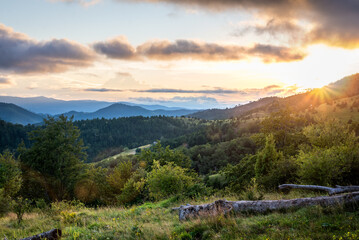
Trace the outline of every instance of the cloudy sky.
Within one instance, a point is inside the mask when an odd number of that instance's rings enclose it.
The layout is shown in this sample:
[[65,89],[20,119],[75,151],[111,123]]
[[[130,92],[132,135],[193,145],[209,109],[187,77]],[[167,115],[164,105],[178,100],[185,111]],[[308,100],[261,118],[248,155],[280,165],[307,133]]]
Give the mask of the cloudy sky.
[[229,106],[267,96],[284,96],[312,88],[319,87],[359,71],[359,1],[355,0],[130,0],[0,0],[0,95],[18,96],[22,97],[43,96],[66,100],[83,99],[122,101],[203,107]]

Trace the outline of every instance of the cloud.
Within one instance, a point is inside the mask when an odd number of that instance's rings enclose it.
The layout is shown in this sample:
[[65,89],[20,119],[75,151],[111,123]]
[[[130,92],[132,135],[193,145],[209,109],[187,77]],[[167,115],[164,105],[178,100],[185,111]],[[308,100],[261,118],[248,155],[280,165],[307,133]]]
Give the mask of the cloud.
[[214,61],[241,60],[250,57],[258,57],[267,62],[284,62],[295,61],[303,59],[306,55],[305,53],[299,50],[281,46],[266,45],[258,44],[251,47],[246,47],[235,45],[225,45],[214,43],[209,43],[191,40],[177,40],[173,42],[165,40],[157,40],[147,42],[135,48],[129,44],[125,38],[121,37],[103,42],[93,44],[94,49],[99,53],[104,54],[109,58],[120,59],[127,59],[131,60],[138,59],[167,60],[172,60],[191,59],[205,61]]
[[281,38],[286,37],[286,41],[293,44],[296,43],[302,43],[305,38],[306,33],[303,26],[299,25],[296,21],[289,19],[280,19],[272,18],[267,20],[265,24],[256,24],[247,26],[242,29],[238,29],[234,31],[233,35],[238,37],[242,37],[248,33],[252,32],[258,35],[264,35],[266,34],[278,40],[281,40]]
[[[303,37],[303,45],[322,43],[333,46],[351,49],[354,48],[359,48],[359,30],[358,26],[359,20],[359,0],[221,0],[223,1],[214,0],[121,0],[116,1],[136,2],[165,3],[180,5],[187,7],[197,7],[213,11],[234,11],[239,10],[253,12],[258,17],[269,20],[266,26],[258,26],[253,29],[259,34],[267,33],[276,34],[281,33],[288,34],[294,37],[300,33]],[[309,24],[303,30],[297,23],[302,22]],[[272,18],[276,20],[271,22]]]
[[103,0],[47,0],[53,2],[58,2],[73,3],[77,3],[85,7],[86,7],[97,4]]
[[253,48],[249,49],[248,48],[248,53],[255,55],[260,58],[265,62],[286,62],[302,60],[306,55],[304,52],[289,48],[269,45],[260,44],[256,44]]
[[205,94],[234,94],[242,92],[234,89],[227,89],[217,88],[213,89],[195,90],[188,90],[178,89],[174,89],[158,88],[160,89],[156,89],[138,90],[134,90],[137,92],[156,93],[186,93]]
[[63,72],[73,67],[83,67],[91,65],[95,57],[92,50],[75,42],[63,39],[54,39],[49,41],[39,42],[34,40],[23,34],[15,32],[10,28],[0,24],[0,69],[11,72],[20,73],[38,73],[59,72]]
[[11,80],[5,77],[1,77],[0,75],[0,85],[7,85],[12,84]]
[[245,50],[243,47],[235,46],[223,46],[218,44],[210,43],[205,43],[196,41],[186,40],[178,40],[174,42],[166,41],[151,41],[143,44],[138,47],[137,50],[140,54],[145,56],[151,59],[162,60],[169,60],[174,59],[189,58],[203,60],[236,60],[243,59]]
[[224,107],[232,106],[233,105],[229,105],[218,102],[216,98],[204,96],[192,97],[188,97],[177,96],[167,99],[161,98],[141,97],[133,98],[129,98],[129,100],[139,103],[148,104],[146,103],[159,104],[164,105],[170,107],[177,107],[193,109],[201,109]]
[[87,89],[83,89],[83,91],[92,92],[122,92],[126,90],[117,89],[101,88],[85,88]]
[[124,72],[119,72],[117,73],[116,73],[115,77],[108,80],[104,85],[103,83],[103,88],[114,89],[120,89],[124,87],[131,88],[136,88],[140,86],[144,86],[140,82],[135,79],[134,78],[130,73]]
[[348,48],[359,48],[359,30],[358,26],[359,20],[359,1],[355,0],[343,0],[339,1],[319,0],[315,1],[309,1],[308,4],[314,13],[312,18],[315,23],[315,25],[308,34],[307,39],[308,43],[325,43],[334,46]]
[[137,59],[136,51],[135,49],[128,41],[125,36],[119,36],[119,37],[105,41],[101,42],[98,42],[94,44],[93,45],[94,50],[99,53],[102,54],[106,55],[108,58],[134,60],[132,59]]
[[[128,89],[108,88],[86,88],[81,91],[98,92],[123,92],[146,93],[161,94],[161,93],[165,94],[169,93],[174,94],[201,94],[215,96],[223,96],[227,95],[249,97],[253,98],[254,97],[274,96],[275,95],[288,95],[288,93],[294,93],[298,88],[295,86],[286,87],[282,87],[278,85],[270,85],[263,88],[236,89],[226,89],[218,87],[212,88],[203,89],[195,90],[177,89],[165,88],[137,89],[132,89],[126,88]],[[187,99],[189,98],[181,96],[176,98],[178,101],[180,98]]]
[[[116,0],[119,2],[138,2],[161,3],[167,3],[193,7],[202,7],[214,11],[218,11],[238,9],[245,8],[258,8],[258,7],[266,9],[275,8],[279,8],[277,7],[284,8],[287,4],[288,6],[292,5],[293,0],[220,0],[222,1],[216,0]],[[297,0],[295,1],[301,2],[301,0]]]

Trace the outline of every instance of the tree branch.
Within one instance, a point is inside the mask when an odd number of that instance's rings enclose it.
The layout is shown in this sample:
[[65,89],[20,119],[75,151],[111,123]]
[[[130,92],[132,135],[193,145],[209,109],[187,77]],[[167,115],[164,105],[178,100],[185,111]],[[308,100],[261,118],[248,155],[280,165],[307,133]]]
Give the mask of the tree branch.
[[318,190],[324,191],[328,192],[329,195],[333,195],[342,193],[353,192],[359,191],[359,186],[341,186],[337,185],[335,188],[322,186],[312,185],[306,185],[288,184],[283,184],[278,187],[281,190],[297,189],[301,189]]

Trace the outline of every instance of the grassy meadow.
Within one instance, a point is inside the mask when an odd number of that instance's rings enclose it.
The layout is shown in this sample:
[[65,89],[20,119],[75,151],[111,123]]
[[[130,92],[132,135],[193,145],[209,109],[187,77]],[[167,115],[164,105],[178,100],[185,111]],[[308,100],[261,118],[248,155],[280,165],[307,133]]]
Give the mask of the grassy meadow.
[[[25,215],[22,223],[18,224],[15,214],[11,213],[0,219],[0,234],[8,239],[17,239],[26,237],[56,228],[63,229],[63,239],[152,239],[288,239],[359,239],[359,212],[351,209],[312,207],[281,213],[275,212],[263,215],[255,215],[247,214],[232,216],[216,216],[180,222],[177,212],[170,211],[173,207],[188,203],[193,204],[210,203],[221,197],[214,197],[187,201],[181,200],[175,197],[155,203],[145,203],[141,205],[126,208],[120,207],[110,207],[88,208],[77,202],[58,202],[42,209],[34,209]],[[263,199],[285,199],[309,196],[316,196],[300,191],[295,191],[287,195],[277,193],[265,194]],[[239,200],[235,197],[227,197],[228,200]]]

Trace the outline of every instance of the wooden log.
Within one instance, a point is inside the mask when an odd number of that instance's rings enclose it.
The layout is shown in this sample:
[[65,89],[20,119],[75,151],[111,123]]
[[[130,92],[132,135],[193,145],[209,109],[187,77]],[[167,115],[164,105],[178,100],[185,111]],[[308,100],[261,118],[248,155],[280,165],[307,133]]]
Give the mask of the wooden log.
[[33,236],[21,239],[19,240],[41,240],[45,239],[52,240],[56,240],[60,239],[62,235],[62,231],[59,229],[52,229],[52,230],[38,234],[38,235]]
[[299,208],[316,205],[325,206],[337,206],[345,204],[359,204],[359,192],[356,192],[347,194],[332,196],[325,196],[309,198],[302,198],[286,200],[272,200],[250,201],[236,201],[218,200],[212,203],[199,205],[184,205],[177,208],[172,208],[179,211],[179,220],[186,220],[192,218],[204,216],[211,216],[221,214],[226,214],[231,212],[236,213],[250,212],[251,213],[266,213],[266,212],[283,210]]
[[324,191],[328,192],[329,195],[333,195],[342,193],[353,192],[359,191],[359,186],[342,186],[336,185],[336,187],[335,188],[322,186],[312,185],[306,185],[288,184],[283,184],[278,187],[281,190],[300,189],[317,190]]

